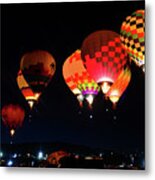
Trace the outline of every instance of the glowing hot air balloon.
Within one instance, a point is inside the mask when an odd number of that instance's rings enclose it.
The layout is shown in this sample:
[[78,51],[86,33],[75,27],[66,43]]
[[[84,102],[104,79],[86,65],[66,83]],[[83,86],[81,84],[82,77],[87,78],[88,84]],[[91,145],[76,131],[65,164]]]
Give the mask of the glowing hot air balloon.
[[132,60],[139,66],[143,66],[141,67],[144,68],[145,60],[145,22],[144,10],[138,10],[136,11],[126,18],[126,20],[122,23],[121,32],[121,40],[124,47],[127,52]]
[[[100,89],[96,82],[92,79],[84,67],[83,62],[81,58],[81,52],[80,50],[76,50],[70,57],[69,56],[65,62],[65,65],[68,66],[69,69],[68,69],[70,73],[70,77],[75,84],[75,88],[76,86],[80,91],[82,95],[88,102],[90,106],[90,108],[93,102],[94,96],[97,95]],[[64,75],[65,73],[65,68],[64,70]],[[66,73],[68,73],[67,71]]]
[[113,104],[114,109],[116,107],[116,103],[117,103],[124,92],[128,86],[130,82],[131,78],[131,72],[128,66],[125,70],[122,70],[122,71],[114,83],[111,87],[109,91],[107,92],[106,96],[109,97],[110,100]]
[[89,35],[84,41],[82,45],[81,53],[84,64],[87,70],[90,75],[101,87],[103,93],[106,94],[110,88],[110,87],[115,81],[122,70],[124,66],[127,62],[127,54],[122,46],[120,39],[120,36],[116,33],[112,31],[108,31],[100,30],[102,31],[97,31]]
[[56,63],[52,55],[46,51],[40,50],[36,51],[35,51],[28,53],[27,53],[22,57],[20,65],[20,69],[22,70],[23,74],[24,77],[34,93],[37,97],[39,97],[52,78],[55,72],[56,68]]
[[73,79],[72,74],[72,72],[69,65],[69,60],[66,60],[63,65],[63,67],[62,71],[64,79],[67,85],[72,92],[77,98],[79,102],[80,106],[82,106],[83,100],[84,99],[83,95],[82,95],[80,90],[78,89],[77,85]]
[[37,94],[33,93],[32,89],[30,87],[26,81],[23,75],[21,70],[20,69],[17,76],[17,80],[16,78],[18,86],[21,91],[21,92],[28,103],[31,109],[32,108],[33,108],[34,103],[36,103],[38,99],[39,98]]
[[60,160],[65,157],[69,157],[70,155],[71,154],[62,150],[60,150],[55,152],[54,152],[49,155],[47,159],[48,163],[50,164],[59,166],[60,164]]
[[25,112],[23,108],[22,107],[18,105],[11,104],[9,105],[5,105],[2,109],[2,119],[4,123],[8,128],[9,126],[10,131],[10,135],[13,136],[15,132],[16,128],[21,127],[25,116]]

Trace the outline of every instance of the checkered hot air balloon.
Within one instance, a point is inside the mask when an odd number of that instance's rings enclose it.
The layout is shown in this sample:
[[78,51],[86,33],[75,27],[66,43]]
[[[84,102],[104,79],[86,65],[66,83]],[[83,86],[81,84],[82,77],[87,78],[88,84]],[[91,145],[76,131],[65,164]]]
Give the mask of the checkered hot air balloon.
[[72,92],[77,98],[79,102],[80,106],[82,106],[83,98],[83,97],[80,90],[79,90],[75,81],[74,81],[72,76],[73,72],[70,66],[69,59],[71,56],[72,58],[72,54],[64,63],[63,65],[62,72],[64,79],[67,85]]
[[23,75],[21,70],[19,70],[16,81],[17,81],[18,86],[21,91],[21,92],[23,95],[25,99],[28,103],[31,109],[33,108],[33,106],[37,101],[39,97],[38,98],[37,94],[34,93],[26,81]]
[[138,10],[136,11],[126,18],[126,20],[122,23],[121,30],[121,40],[124,47],[127,52],[132,60],[139,66],[142,66],[142,69],[145,63],[145,21],[144,10]]
[[34,93],[39,97],[45,88],[51,80],[55,72],[56,68],[56,64],[55,60],[51,54],[46,51],[40,50],[36,50],[38,51],[34,51],[27,53],[22,57],[20,65],[20,70],[21,68],[24,77],[27,82]]
[[[93,102],[94,96],[97,95],[100,89],[96,82],[92,79],[84,67],[83,62],[81,58],[81,52],[80,50],[76,50],[70,57],[68,57],[64,64],[63,69],[63,75],[65,79],[66,83],[71,82],[75,85],[73,87],[78,91],[76,92],[81,92],[78,94],[83,95],[80,97],[84,97],[88,102],[90,106]],[[69,87],[72,88],[72,86]],[[67,74],[68,76],[65,75]]]
[[122,46],[119,34],[116,33],[112,31],[108,31],[100,30],[102,31],[97,31],[89,35],[83,42],[81,51],[82,59],[86,68],[88,72],[91,76],[101,87],[103,93],[106,94],[110,88],[110,87],[115,81],[122,70],[127,63],[127,54]]
[[113,104],[114,109],[116,107],[116,103],[117,103],[124,92],[128,86],[130,82],[131,78],[131,72],[128,66],[126,69],[122,71],[114,83],[109,90],[106,95],[107,98],[108,96],[110,100]]

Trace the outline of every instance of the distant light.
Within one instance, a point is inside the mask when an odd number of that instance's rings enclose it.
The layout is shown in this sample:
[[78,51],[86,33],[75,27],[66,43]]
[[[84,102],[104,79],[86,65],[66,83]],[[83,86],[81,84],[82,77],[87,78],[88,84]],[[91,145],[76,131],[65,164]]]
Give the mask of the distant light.
[[83,112],[79,111],[79,115],[80,114]]
[[86,156],[85,159],[86,160],[92,160],[94,158],[90,156]]
[[39,160],[43,159],[43,152],[40,151],[38,154],[38,159],[41,159]]
[[34,166],[35,162],[33,160],[31,163],[32,168]]
[[32,155],[29,153],[27,153],[27,157],[30,157]]
[[115,153],[111,152],[111,156],[112,155]]
[[145,161],[146,160],[142,159],[141,164],[141,168],[145,169]]
[[113,119],[116,120],[117,118],[118,117],[114,116]]
[[8,166],[12,166],[13,165],[13,161],[11,160],[10,159],[7,163]]
[[17,154],[16,153],[11,157],[16,158],[17,156]]
[[110,111],[108,110],[110,109],[106,108],[106,112]]
[[104,155],[101,153],[100,152],[99,157],[102,157]]
[[88,116],[90,117],[91,120],[93,117],[93,115]]
[[3,155],[3,152],[0,152],[0,156],[2,159]]
[[79,155],[77,153],[75,156],[75,159],[79,159]]

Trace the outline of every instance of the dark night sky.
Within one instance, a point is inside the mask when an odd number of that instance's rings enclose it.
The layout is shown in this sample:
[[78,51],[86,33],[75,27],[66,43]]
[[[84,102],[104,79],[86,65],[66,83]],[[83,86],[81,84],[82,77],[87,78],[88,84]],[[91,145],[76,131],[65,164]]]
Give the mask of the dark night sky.
[[[102,93],[97,96],[94,102],[93,110],[89,110],[85,107],[81,110],[75,97],[66,85],[62,76],[62,65],[66,58],[77,49],[81,47],[82,42],[86,36],[95,31],[103,29],[108,30],[112,30],[119,33],[121,25],[125,18],[137,9],[144,9],[144,1],[125,1],[121,2],[71,3],[55,3],[33,4],[14,4],[2,5],[1,32],[2,30],[2,53],[1,70],[2,76],[1,83],[2,87],[1,102],[2,107],[8,103],[17,103],[23,106],[26,111],[26,117],[22,128],[18,129],[14,138],[14,143],[43,142],[52,142],[57,141],[90,146],[94,147],[117,148],[144,148],[144,74],[133,64],[131,65],[132,75],[132,79],[126,91],[119,101],[117,110],[113,111],[110,102],[105,102]],[[57,69],[53,79],[43,93],[39,102],[31,113],[32,117],[31,123],[28,122],[29,108],[16,83],[16,76],[19,69],[20,59],[23,54],[29,51],[40,49],[49,51],[55,58],[57,65]],[[9,136],[7,128],[2,123],[2,143],[9,143]],[[93,114],[93,119],[89,119],[90,114]],[[116,120],[112,117],[117,116]],[[108,112],[105,111],[108,107]]]

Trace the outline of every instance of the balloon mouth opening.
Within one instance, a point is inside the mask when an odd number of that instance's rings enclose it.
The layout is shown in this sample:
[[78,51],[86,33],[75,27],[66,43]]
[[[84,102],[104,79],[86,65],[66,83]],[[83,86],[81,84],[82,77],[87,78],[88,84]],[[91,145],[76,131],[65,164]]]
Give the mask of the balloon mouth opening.
[[28,103],[31,109],[33,108],[35,101],[33,100],[29,100]]
[[92,94],[88,94],[90,95],[86,95],[85,99],[86,99],[89,105],[92,105],[94,100],[94,95]]
[[118,102],[120,97],[119,92],[117,89],[115,90],[113,90],[108,96],[111,102],[115,103],[114,104]]
[[11,137],[14,136],[15,132],[15,130],[13,129],[11,129],[10,132]]
[[113,95],[109,97],[110,101],[114,103],[114,104],[118,102],[119,100],[119,96],[115,95]]
[[105,81],[101,83],[100,82],[101,89],[104,95],[105,94],[109,91],[109,90],[111,86],[113,83],[111,82]]
[[82,107],[83,105],[84,96],[81,94],[79,94],[76,96],[80,106]]

